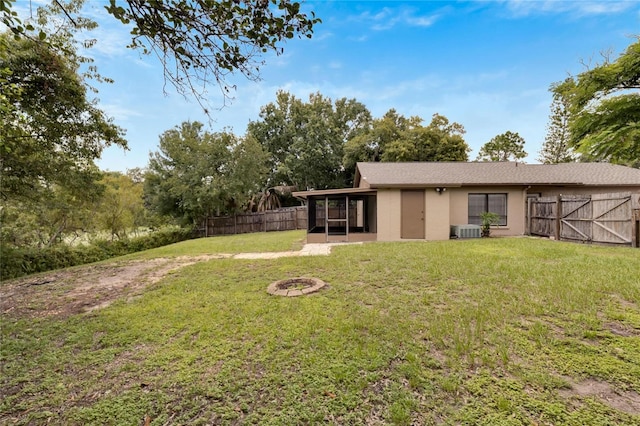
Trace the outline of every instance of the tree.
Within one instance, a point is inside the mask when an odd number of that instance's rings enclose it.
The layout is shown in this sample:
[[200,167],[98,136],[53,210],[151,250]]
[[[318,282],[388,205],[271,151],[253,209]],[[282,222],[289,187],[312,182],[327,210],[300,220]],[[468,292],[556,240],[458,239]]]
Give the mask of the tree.
[[256,139],[249,135],[243,139],[239,140],[236,145],[231,147],[232,151],[228,175],[230,199],[229,205],[233,210],[233,212],[250,210],[249,206],[254,197],[264,188],[268,171],[268,154],[262,147]]
[[571,146],[582,153],[587,154],[596,159],[625,164],[640,163],[640,94],[631,90],[640,89],[640,38],[632,44],[613,62],[606,57],[603,63],[563,82],[554,88],[554,92],[568,99],[570,115],[569,124]]
[[0,135],[0,164],[2,176],[0,195],[4,200],[10,197],[29,197],[37,199],[41,190],[57,185],[81,194],[86,193],[88,184],[97,180],[100,176],[92,162],[99,157],[106,146],[115,145],[126,147],[122,129],[118,128],[87,96],[87,88],[78,72],[79,65],[73,56],[64,56],[50,48],[49,44],[27,38],[9,41],[11,37],[7,32],[0,36],[0,70],[4,70],[0,80],[0,92],[2,96],[2,113]]
[[538,161],[544,164],[553,164],[571,162],[576,161],[576,157],[572,149],[569,145],[570,140],[569,125],[569,101],[561,94],[554,91],[555,85],[551,88],[553,96],[546,137],[539,154]]
[[406,118],[391,108],[381,119],[374,120],[371,126],[348,141],[345,147],[344,166],[348,174],[352,178],[355,171],[356,162],[373,162],[382,161],[389,162],[412,161],[467,161],[469,148],[463,138],[465,131],[462,125],[455,123],[450,123],[446,117],[435,113],[428,127],[422,126],[423,119],[419,117]]
[[112,239],[115,237],[121,239],[126,237],[128,231],[133,230],[142,224],[144,215],[143,194],[143,186],[142,182],[135,182],[134,179],[127,174],[123,174],[119,172],[105,172],[101,181],[105,188],[104,193],[97,205],[97,222],[101,229],[109,231]]
[[31,197],[14,197],[3,201],[0,211],[0,219],[2,223],[2,233],[0,242],[3,246],[24,247],[29,246],[42,248],[56,245],[62,242],[64,237],[78,231],[92,231],[95,223],[96,204],[102,195],[102,186],[92,183],[87,186],[87,192],[83,194],[58,185],[53,185],[39,191]]
[[144,182],[144,196],[146,205],[160,215],[170,215],[181,220],[185,223],[196,224],[205,217],[233,213],[241,209],[251,198],[254,192],[263,186],[266,170],[266,155],[258,144],[249,138],[241,140],[229,132],[210,133],[202,130],[203,124],[196,122],[185,122],[180,126],[165,132],[160,136],[159,150],[151,154],[148,168]]
[[390,109],[382,118],[373,120],[371,124],[361,132],[347,142],[345,148],[345,154],[343,160],[344,167],[352,176],[355,172],[356,162],[374,162],[381,161],[388,145],[401,138],[402,133],[410,128],[414,128],[419,125],[422,120],[418,117],[413,117],[409,119],[397,113],[396,109]]
[[463,126],[457,123],[450,123],[447,118],[438,114],[434,114],[431,122],[426,128],[420,125],[411,127],[401,132],[401,136],[387,145],[381,157],[382,161],[398,162],[405,161],[467,161],[469,148],[462,136],[465,132]]
[[[54,7],[38,8],[38,20],[23,26],[11,9],[11,2],[3,1],[0,5],[0,16],[5,25],[17,24],[18,38],[10,32],[0,33],[0,189],[3,243],[19,246],[31,245],[42,247],[59,243],[65,235],[78,230],[89,230],[93,225],[95,206],[104,188],[99,182],[101,173],[94,163],[106,146],[113,145],[126,146],[122,131],[98,108],[88,93],[95,90],[88,84],[88,80],[105,81],[90,64],[91,60],[78,54],[76,41],[73,36],[76,31],[94,28],[96,23],[85,19],[78,19],[73,26],[51,19],[55,14]],[[74,0],[68,3],[69,10],[75,10],[81,0]]]
[[343,187],[345,183],[344,171],[342,161],[346,141],[365,127],[370,120],[370,114],[364,105],[353,99],[342,98],[333,103],[331,99],[317,93],[309,95],[309,101],[305,102],[286,92],[278,91],[275,103],[271,103],[261,108],[260,120],[249,123],[248,133],[257,139],[270,155],[269,165],[271,170],[268,182],[269,187],[284,185],[318,189]]
[[515,161],[524,158],[528,155],[524,150],[525,140],[517,133],[509,131],[496,136],[482,146],[478,155],[477,160],[482,161]]

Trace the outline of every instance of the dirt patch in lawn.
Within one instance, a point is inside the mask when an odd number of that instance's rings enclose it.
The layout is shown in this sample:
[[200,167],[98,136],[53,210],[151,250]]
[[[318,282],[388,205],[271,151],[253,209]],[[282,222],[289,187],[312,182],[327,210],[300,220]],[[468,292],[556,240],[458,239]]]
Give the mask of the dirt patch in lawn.
[[150,260],[91,265],[56,271],[5,281],[0,286],[0,312],[4,317],[20,318],[65,317],[106,307],[121,297],[132,297],[141,293],[144,288],[156,283],[173,270],[202,261],[227,257],[223,255],[204,255],[193,257],[159,258]]
[[610,407],[619,411],[634,415],[640,415],[640,394],[634,391],[617,389],[609,383],[592,379],[588,379],[580,382],[575,382],[565,377],[572,388],[560,390],[560,395],[566,398],[579,397],[594,397]]

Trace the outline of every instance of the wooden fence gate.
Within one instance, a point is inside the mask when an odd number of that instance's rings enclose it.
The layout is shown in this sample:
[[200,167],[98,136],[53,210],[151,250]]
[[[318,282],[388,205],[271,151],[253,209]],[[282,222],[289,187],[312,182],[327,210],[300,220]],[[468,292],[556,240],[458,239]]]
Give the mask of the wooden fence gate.
[[528,234],[552,237],[561,240],[600,243],[638,247],[639,242],[640,198],[639,194],[623,193],[610,193],[606,194],[580,195],[560,195],[556,197],[532,198],[528,200]]

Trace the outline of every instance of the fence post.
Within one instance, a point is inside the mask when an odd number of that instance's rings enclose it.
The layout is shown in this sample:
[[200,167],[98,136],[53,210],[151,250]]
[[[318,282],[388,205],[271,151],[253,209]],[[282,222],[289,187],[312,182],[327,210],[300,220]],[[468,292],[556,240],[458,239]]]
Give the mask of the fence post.
[[532,202],[531,198],[527,197],[526,202],[527,200],[527,211],[526,215],[527,219],[526,224],[525,234],[530,236],[531,234],[531,220],[532,222],[531,215],[531,208]]
[[555,232],[555,236],[556,240],[560,241],[561,239],[561,231],[562,209],[562,196],[560,193],[558,196],[557,194],[556,207],[556,215]]
[[640,248],[640,239],[639,241],[640,235],[640,209],[632,210],[631,219],[631,247]]

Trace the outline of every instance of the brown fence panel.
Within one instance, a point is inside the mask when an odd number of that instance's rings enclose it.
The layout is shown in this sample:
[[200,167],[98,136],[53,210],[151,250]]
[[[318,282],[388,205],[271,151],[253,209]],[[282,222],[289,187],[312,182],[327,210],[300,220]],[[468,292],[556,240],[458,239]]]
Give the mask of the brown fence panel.
[[207,234],[205,235],[221,235],[234,234],[235,232],[234,217],[216,217],[208,219],[206,224]]
[[594,242],[598,242],[612,244],[618,244],[631,245],[633,241],[632,230],[633,232],[632,217],[631,194],[598,194],[592,196],[593,214],[593,231],[592,238]]
[[277,231],[290,230],[296,229],[295,218],[295,210],[278,210],[276,211],[270,211],[266,212],[266,220],[265,224],[267,232],[273,231]]
[[557,197],[545,197],[531,200],[530,201],[529,231],[531,235],[546,236],[548,237],[555,236],[555,226],[557,214]]
[[301,208],[296,208],[296,229],[308,229],[308,219],[307,210],[306,206]]
[[590,196],[579,196],[563,195],[561,198],[560,240],[572,240],[585,242],[592,241],[592,206]]
[[254,213],[243,213],[225,217],[215,217],[206,219],[202,230],[201,231],[201,236],[228,235],[235,234],[303,229],[307,228],[307,210],[306,206],[295,207]]

